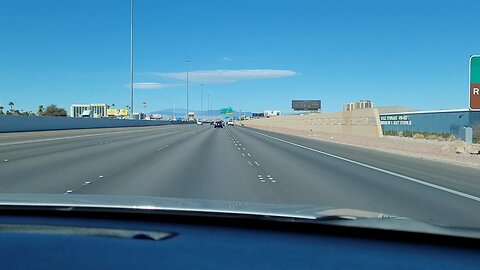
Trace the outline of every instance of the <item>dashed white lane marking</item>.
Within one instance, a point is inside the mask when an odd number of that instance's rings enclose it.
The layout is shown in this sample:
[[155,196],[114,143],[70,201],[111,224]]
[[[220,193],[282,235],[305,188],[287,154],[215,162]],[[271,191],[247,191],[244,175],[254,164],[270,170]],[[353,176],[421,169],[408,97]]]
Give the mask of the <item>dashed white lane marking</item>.
[[246,154],[250,157],[251,157],[251,154],[249,153]]
[[271,181],[272,183],[276,183],[277,181],[273,179]]
[[238,148],[236,149],[240,150],[242,149]]
[[241,155],[245,157],[245,154],[244,153],[240,153],[243,154]]
[[87,181],[83,184],[84,186],[87,185],[91,183],[90,181]]
[[64,194],[68,194],[74,192],[71,190],[66,190],[68,191],[64,192]]
[[121,134],[134,132],[138,132],[142,130],[147,130],[153,128],[145,128],[141,129],[132,130],[124,131],[108,132],[102,133],[88,134],[60,137],[41,139],[22,141],[18,142],[4,143],[0,143],[0,147],[5,146],[10,146],[14,145],[25,144],[43,142],[62,140],[71,139],[75,139],[79,138],[90,137],[108,135]]
[[248,160],[248,164],[251,166],[253,166],[253,163],[249,161]]
[[249,131],[268,138],[275,140],[298,147],[307,150],[314,152],[347,162],[370,169],[403,179],[436,189],[456,195],[479,202],[480,202],[480,197],[479,197],[448,188],[438,185],[427,182],[411,177],[383,169],[363,163],[329,153],[311,148],[306,146],[291,142],[278,138],[258,132],[251,130]]
[[258,166],[260,166],[260,165],[257,161],[253,162]]
[[105,176],[101,175],[100,174],[99,178],[103,178]]
[[8,159],[4,159],[4,162],[8,162]]
[[247,149],[243,148],[241,148],[245,151]]

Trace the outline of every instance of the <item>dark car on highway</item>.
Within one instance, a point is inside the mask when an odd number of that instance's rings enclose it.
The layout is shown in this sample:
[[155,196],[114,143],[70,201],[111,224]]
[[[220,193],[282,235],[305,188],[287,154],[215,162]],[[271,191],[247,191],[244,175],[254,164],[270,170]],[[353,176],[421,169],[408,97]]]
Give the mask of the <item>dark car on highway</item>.
[[218,121],[214,123],[214,128],[223,128],[223,123],[219,121]]

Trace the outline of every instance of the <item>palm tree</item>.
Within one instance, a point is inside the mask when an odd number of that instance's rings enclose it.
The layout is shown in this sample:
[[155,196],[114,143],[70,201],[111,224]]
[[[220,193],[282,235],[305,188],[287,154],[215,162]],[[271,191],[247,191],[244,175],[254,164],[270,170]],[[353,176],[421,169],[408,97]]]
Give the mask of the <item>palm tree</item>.
[[44,114],[44,106],[43,105],[39,105],[39,107],[37,113],[38,116],[43,116]]
[[111,106],[114,110],[115,107],[115,104],[113,103],[112,102]]
[[2,106],[0,106],[0,115],[1,115],[5,114],[3,112],[4,107]]
[[13,109],[14,104],[15,105],[14,103],[10,101],[8,104],[9,107],[10,105],[10,111],[14,110]]

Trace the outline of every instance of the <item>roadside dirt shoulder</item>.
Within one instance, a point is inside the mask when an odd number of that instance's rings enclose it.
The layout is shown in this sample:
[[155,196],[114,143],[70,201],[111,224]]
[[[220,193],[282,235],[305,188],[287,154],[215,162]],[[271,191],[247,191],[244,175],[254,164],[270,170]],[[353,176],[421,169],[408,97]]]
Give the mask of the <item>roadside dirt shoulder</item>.
[[[248,125],[253,128],[308,138],[336,143],[361,147],[396,154],[443,162],[452,164],[480,169],[480,155],[469,154],[465,153],[457,153],[459,142],[442,141],[409,138],[405,137],[385,136],[382,138],[374,138],[358,136],[336,134],[307,131],[301,131],[285,128],[267,128]],[[474,144],[473,148],[476,152],[480,151],[480,144]]]

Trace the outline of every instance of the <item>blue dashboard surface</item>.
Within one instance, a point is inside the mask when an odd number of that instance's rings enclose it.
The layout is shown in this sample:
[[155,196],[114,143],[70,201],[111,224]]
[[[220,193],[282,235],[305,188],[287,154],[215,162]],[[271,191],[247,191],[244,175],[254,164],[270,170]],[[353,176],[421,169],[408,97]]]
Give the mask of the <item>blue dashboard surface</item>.
[[384,239],[367,235],[356,235],[337,233],[323,233],[321,228],[316,232],[291,229],[285,230],[273,223],[258,228],[254,225],[248,226],[210,222],[202,222],[196,223],[194,218],[188,222],[163,220],[135,220],[135,215],[128,219],[101,217],[96,218],[51,216],[1,215],[0,224],[10,224],[25,225],[29,224],[141,230],[174,233],[171,237],[158,241],[136,238],[50,234],[22,232],[0,232],[0,269],[171,269],[299,269],[480,269],[480,253],[478,248],[413,241],[404,241]]

